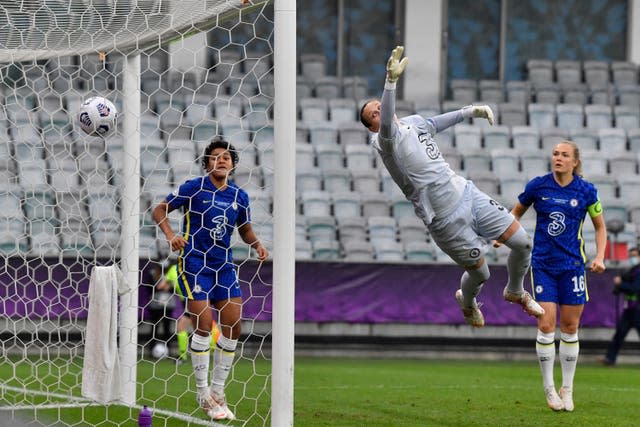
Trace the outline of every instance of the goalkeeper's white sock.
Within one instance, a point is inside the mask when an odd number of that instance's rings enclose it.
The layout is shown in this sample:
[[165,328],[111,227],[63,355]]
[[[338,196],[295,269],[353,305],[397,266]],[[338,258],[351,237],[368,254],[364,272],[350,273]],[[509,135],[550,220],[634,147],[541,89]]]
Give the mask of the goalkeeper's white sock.
[[532,243],[530,237],[521,226],[504,244],[511,249],[507,260],[508,282],[506,286],[509,293],[522,294],[524,290],[523,285],[524,278],[530,266]]
[[191,359],[196,383],[196,387],[198,394],[207,393],[209,364],[210,356],[210,335],[203,336],[196,333],[192,335],[190,350],[191,348]]
[[554,382],[554,377],[555,347],[555,332],[545,333],[539,330],[538,329],[536,341],[536,351],[541,371],[544,387],[555,387]]
[[475,298],[479,293],[483,285],[488,279],[490,275],[489,269],[487,263],[483,262],[482,266],[476,269],[470,270],[466,270],[463,274],[460,281],[463,298],[463,302],[466,307],[471,307]]
[[572,334],[561,332],[561,338],[559,346],[559,354],[562,372],[562,381],[563,387],[571,389],[573,388],[574,375],[576,370],[579,352],[579,341],[577,332]]
[[238,340],[230,339],[222,335],[219,336],[214,353],[214,364],[211,384],[210,389],[215,393],[222,395],[224,394],[224,387],[232,366],[235,355],[235,351],[237,346]]

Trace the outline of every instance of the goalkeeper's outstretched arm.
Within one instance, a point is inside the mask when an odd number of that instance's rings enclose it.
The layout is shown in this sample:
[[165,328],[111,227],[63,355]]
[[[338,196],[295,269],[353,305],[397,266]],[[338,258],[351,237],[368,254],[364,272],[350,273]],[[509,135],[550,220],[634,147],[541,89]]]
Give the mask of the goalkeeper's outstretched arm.
[[379,135],[383,139],[389,139],[393,137],[396,129],[394,127],[396,89],[397,80],[400,78],[408,62],[408,58],[402,58],[404,46],[397,46],[392,52],[387,62],[387,71],[383,94],[381,100],[380,125]]

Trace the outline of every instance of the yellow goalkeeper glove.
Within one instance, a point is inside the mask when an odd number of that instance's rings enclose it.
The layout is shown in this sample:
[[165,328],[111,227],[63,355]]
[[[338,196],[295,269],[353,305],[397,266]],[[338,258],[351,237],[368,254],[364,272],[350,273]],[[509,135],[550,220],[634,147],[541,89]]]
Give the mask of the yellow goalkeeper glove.
[[483,118],[487,119],[490,125],[494,125],[494,115],[491,108],[487,105],[483,105],[477,106],[471,105],[463,108],[463,116],[466,118],[474,117],[472,118]]
[[402,46],[398,46],[393,49],[391,54],[388,60],[386,69],[387,73],[387,81],[391,83],[396,83],[399,78],[402,74],[408,62],[408,58],[402,58],[404,47]]

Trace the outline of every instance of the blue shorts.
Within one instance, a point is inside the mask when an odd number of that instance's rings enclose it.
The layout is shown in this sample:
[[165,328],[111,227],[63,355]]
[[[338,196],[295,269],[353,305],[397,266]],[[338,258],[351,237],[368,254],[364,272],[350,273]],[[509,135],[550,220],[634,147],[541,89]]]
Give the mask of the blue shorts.
[[574,269],[559,271],[552,271],[540,268],[531,268],[531,278],[535,299],[539,302],[553,302],[562,305],[584,305],[588,300],[588,292],[584,265]]
[[204,268],[196,272],[192,272],[184,269],[179,264],[178,269],[178,284],[183,295],[192,300],[208,300],[215,302],[237,297],[242,297],[242,293],[239,284],[235,267],[231,266],[225,267],[219,270]]

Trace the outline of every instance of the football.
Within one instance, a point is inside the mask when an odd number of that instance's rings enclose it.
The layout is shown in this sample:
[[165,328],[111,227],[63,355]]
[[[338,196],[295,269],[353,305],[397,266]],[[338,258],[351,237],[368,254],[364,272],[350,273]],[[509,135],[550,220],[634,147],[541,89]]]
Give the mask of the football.
[[78,113],[78,122],[81,129],[88,135],[106,138],[115,132],[117,125],[116,121],[118,113],[114,104],[104,97],[96,96],[87,99],[82,104]]

